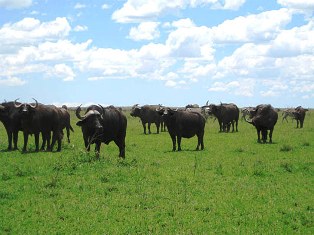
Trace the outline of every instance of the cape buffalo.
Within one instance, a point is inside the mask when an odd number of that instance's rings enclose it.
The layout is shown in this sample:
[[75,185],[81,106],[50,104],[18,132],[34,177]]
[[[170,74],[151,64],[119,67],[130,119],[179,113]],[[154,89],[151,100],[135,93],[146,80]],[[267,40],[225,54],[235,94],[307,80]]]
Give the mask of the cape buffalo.
[[306,111],[308,111],[308,109],[304,109],[303,107],[299,106],[297,108],[296,106],[294,113],[293,111],[294,117],[297,121],[297,129],[299,126],[299,122],[300,124],[300,128],[303,128],[303,125],[305,117]]
[[60,127],[62,131],[62,135],[63,134],[63,130],[65,127],[67,134],[67,138],[69,144],[70,142],[70,129],[73,133],[74,131],[71,125],[70,120],[70,115],[68,111],[66,106],[64,104],[60,109],[59,107],[60,113]]
[[236,131],[238,131],[238,128],[239,110],[236,104],[230,103],[231,104],[222,103],[219,105],[212,104],[208,105],[208,100],[205,106],[202,107],[206,109],[208,114],[213,115],[218,119],[219,127],[219,131],[221,132],[225,131],[228,132],[230,128],[231,123],[232,125],[232,132],[234,132],[234,122],[236,125]]
[[199,150],[200,145],[202,151],[204,148],[203,138],[204,134],[205,120],[203,116],[200,113],[196,112],[180,111],[169,108],[160,108],[156,110],[159,114],[163,116],[166,125],[173,144],[173,151],[177,150],[176,149],[176,138],[178,145],[178,151],[181,151],[181,138],[190,138],[197,135],[198,141],[197,145],[196,150]]
[[[15,107],[17,108],[20,115],[21,121],[21,128],[23,132],[24,137],[24,141],[23,152],[25,152],[27,148],[28,138],[29,134],[34,134],[35,140],[36,151],[40,150],[39,149],[39,134],[42,133],[43,139],[43,143],[42,148],[43,150],[46,140],[48,143],[47,149],[52,150],[56,141],[58,142],[58,146],[57,151],[61,151],[61,139],[60,118],[58,108],[53,105],[46,105],[40,104],[34,99],[36,103],[35,104],[23,103],[19,104],[15,103]],[[50,135],[51,131],[53,133],[51,146],[49,145],[50,141]]]
[[148,130],[149,134],[151,134],[151,130],[150,129],[151,123],[155,123],[156,125],[157,131],[157,135],[159,132],[159,128],[162,121],[162,119],[160,115],[155,111],[162,106],[159,105],[145,105],[141,107],[137,104],[133,106],[130,115],[133,117],[139,117],[141,120],[143,126],[144,132],[145,135],[146,133],[146,123],[148,123]]
[[[0,105],[0,120],[3,124],[6,130],[8,139],[8,150],[16,150],[18,149],[17,145],[18,139],[18,133],[21,129],[20,121],[20,117],[18,111],[15,107],[14,102],[5,102],[1,104]],[[12,138],[13,140],[13,149],[12,146]],[[17,104],[21,104],[19,103],[17,102]]]
[[249,123],[256,127],[256,131],[257,129],[258,142],[261,143],[260,134],[262,131],[262,137],[263,143],[266,143],[267,137],[267,132],[269,129],[269,143],[272,143],[272,135],[274,127],[277,122],[278,116],[278,114],[274,108],[270,105],[261,104],[261,105],[256,106],[254,109],[250,110],[250,117],[251,121],[244,119]]
[[76,125],[80,126],[82,130],[85,147],[90,152],[90,145],[95,143],[95,149],[97,156],[99,156],[100,148],[102,142],[108,145],[112,140],[119,148],[119,157],[125,158],[125,141],[127,124],[127,120],[124,114],[120,111],[112,106],[104,108],[100,105],[98,106],[94,105],[87,108],[84,116],[80,116],[81,106],[76,109],[76,117],[81,120],[76,123]]

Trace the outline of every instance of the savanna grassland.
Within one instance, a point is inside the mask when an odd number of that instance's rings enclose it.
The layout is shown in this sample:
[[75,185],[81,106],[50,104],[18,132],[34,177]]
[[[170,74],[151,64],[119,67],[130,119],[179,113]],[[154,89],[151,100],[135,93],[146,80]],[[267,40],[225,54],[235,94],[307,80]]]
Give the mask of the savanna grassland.
[[[118,149],[113,142],[101,147],[100,160],[96,159],[94,152],[88,153],[84,150],[81,130],[75,124],[77,120],[73,112],[71,121],[75,131],[71,136],[70,145],[64,139],[62,153],[34,152],[34,137],[29,138],[29,153],[23,154],[19,151],[7,152],[7,141],[4,127],[0,123],[0,193],[0,234],[133,234],[137,233],[148,234],[287,234],[295,233],[304,234],[314,234],[314,112],[307,112],[303,129],[296,129],[296,122],[281,123],[281,113],[273,135],[273,144],[258,144],[255,128],[240,120],[238,133],[218,133],[218,123],[209,119],[206,125],[204,141],[205,151],[194,151],[197,143],[196,137],[182,140],[182,152],[172,152],[172,143],[168,133],[155,134],[157,129],[152,125],[153,134],[144,135],[139,119],[131,117],[127,114],[128,122],[125,160],[118,159]],[[23,139],[20,133],[19,148],[22,148]]]

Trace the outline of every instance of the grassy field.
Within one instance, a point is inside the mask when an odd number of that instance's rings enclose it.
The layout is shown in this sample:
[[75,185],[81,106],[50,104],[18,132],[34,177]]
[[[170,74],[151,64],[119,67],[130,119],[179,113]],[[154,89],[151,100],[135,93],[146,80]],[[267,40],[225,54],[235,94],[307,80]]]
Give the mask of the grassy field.
[[[265,234],[314,234],[314,112],[307,114],[303,129],[296,129],[296,122],[281,123],[281,113],[273,135],[273,144],[258,144],[255,128],[244,122],[239,122],[239,133],[218,133],[218,122],[207,121],[204,140],[205,151],[194,151],[197,143],[196,137],[182,140],[182,152],[172,152],[172,143],[168,133],[145,135],[139,120],[128,115],[128,123],[125,160],[118,159],[118,149],[114,143],[102,146],[99,160],[95,159],[95,153],[85,153],[81,131],[75,124],[77,120],[73,112],[71,121],[75,131],[71,136],[71,144],[63,143],[62,153],[34,152],[23,154],[19,151],[11,152],[4,151],[7,147],[6,135],[2,124],[0,124],[0,188],[0,234],[144,234]],[[34,150],[34,137],[29,140],[29,150]],[[18,147],[22,148],[23,139],[21,134]],[[152,125],[152,132],[156,133],[156,128]]]

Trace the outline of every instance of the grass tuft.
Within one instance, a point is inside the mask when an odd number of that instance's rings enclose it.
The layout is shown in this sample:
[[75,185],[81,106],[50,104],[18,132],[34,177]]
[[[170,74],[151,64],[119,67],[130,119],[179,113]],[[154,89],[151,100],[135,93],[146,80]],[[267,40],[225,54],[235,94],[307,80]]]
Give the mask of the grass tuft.
[[280,148],[281,153],[282,152],[288,152],[293,150],[293,147],[291,145],[285,144]]

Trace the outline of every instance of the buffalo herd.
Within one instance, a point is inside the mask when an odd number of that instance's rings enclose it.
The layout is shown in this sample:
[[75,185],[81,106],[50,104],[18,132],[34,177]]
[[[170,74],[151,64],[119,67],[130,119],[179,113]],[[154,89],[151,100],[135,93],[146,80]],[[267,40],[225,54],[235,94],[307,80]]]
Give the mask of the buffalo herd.
[[[242,115],[242,119],[256,128],[257,134],[257,141],[266,143],[268,137],[271,144],[273,131],[278,119],[278,110],[267,104],[262,104],[255,107],[245,107],[240,110],[236,104],[231,103],[209,104],[207,100],[206,105],[200,107],[195,104],[186,105],[184,108],[171,108],[160,105],[148,105],[140,106],[137,104],[132,107],[130,113],[131,117],[138,117],[142,124],[144,134],[147,134],[146,127],[147,123],[148,134],[151,134],[151,124],[154,123],[158,133],[167,129],[173,144],[172,151],[181,150],[181,138],[190,138],[196,135],[198,140],[196,150],[204,150],[204,136],[205,124],[208,117],[211,116],[218,120],[219,128],[219,132],[238,131],[238,124],[240,112]],[[23,152],[27,152],[28,136],[33,134],[35,138],[35,151],[41,150],[52,151],[57,143],[57,151],[61,151],[61,142],[64,135],[63,129],[66,130],[68,143],[70,143],[70,131],[74,131],[70,123],[70,113],[65,105],[60,108],[53,105],[47,105],[39,103],[35,98],[33,103],[22,103],[17,100],[9,102],[4,102],[0,104],[0,120],[3,124],[7,133],[8,141],[8,150],[17,150],[18,132],[22,130],[24,139]],[[127,126],[127,119],[121,108],[117,108],[113,106],[104,107],[100,105],[91,105],[85,109],[85,113],[81,115],[81,106],[76,108],[77,126],[81,127],[85,149],[89,151],[92,144],[95,144],[95,150],[98,157],[100,148],[102,142],[108,145],[112,140],[119,149],[119,157],[125,158],[125,141]],[[295,108],[283,110],[283,121],[290,117],[297,122],[297,128],[303,128],[305,114],[308,110],[299,106]],[[39,136],[42,135],[42,144],[39,149]]]

